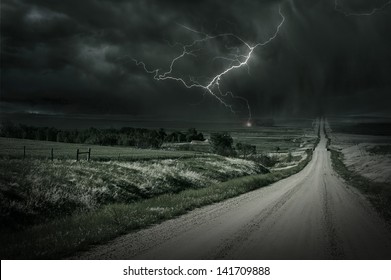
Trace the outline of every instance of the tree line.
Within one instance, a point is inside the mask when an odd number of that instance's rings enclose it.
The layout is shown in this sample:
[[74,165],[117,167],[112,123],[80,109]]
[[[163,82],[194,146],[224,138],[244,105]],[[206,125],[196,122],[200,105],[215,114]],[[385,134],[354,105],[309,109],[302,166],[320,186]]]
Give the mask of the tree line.
[[230,134],[227,131],[222,133],[212,133],[210,137],[211,146],[214,153],[225,156],[240,156],[246,159],[247,158],[256,155],[256,146],[244,143],[237,142],[235,146],[233,145],[234,141]]
[[[179,143],[190,142],[194,140],[205,141],[204,135],[193,127],[184,132],[180,131],[175,131],[168,133],[163,129],[150,129],[142,128],[124,127],[117,129],[112,128],[106,129],[91,128],[79,130],[75,129],[69,130],[57,129],[53,127],[40,127],[30,126],[22,124],[16,125],[11,122],[2,122],[0,129],[0,137],[27,139],[45,141],[98,145],[109,146],[130,146],[140,148],[160,148],[163,143]],[[226,132],[221,133],[212,133],[210,137],[210,146],[212,152],[223,156],[239,156],[245,158],[249,158],[257,154],[255,146],[238,142],[234,145],[234,141],[230,134]]]
[[205,139],[202,133],[198,132],[195,128],[191,128],[184,132],[176,131],[168,133],[163,129],[153,129],[126,127],[118,129],[111,128],[109,129],[100,129],[92,127],[87,129],[77,130],[78,129],[67,130],[57,129],[53,127],[37,127],[20,124],[16,125],[11,122],[2,122],[0,130],[0,137],[27,139],[45,141],[49,141],[69,143],[76,143],[112,146],[116,145],[125,146],[132,146],[140,148],[160,148],[164,142],[176,143],[181,142],[190,142],[194,140],[204,141]]

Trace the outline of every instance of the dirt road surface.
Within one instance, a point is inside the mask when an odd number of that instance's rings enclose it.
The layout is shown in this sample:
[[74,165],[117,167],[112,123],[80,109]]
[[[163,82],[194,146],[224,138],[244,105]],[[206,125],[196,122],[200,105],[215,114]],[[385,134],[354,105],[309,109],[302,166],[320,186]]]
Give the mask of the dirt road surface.
[[314,151],[312,161],[299,173],[271,185],[222,202],[198,209],[187,214],[152,227],[120,237],[107,244],[95,247],[74,257],[84,259],[391,259],[391,235],[385,224],[372,209],[368,202],[360,193],[343,182],[332,169],[330,155],[326,148],[327,140],[323,131],[324,122],[321,121],[321,141]]

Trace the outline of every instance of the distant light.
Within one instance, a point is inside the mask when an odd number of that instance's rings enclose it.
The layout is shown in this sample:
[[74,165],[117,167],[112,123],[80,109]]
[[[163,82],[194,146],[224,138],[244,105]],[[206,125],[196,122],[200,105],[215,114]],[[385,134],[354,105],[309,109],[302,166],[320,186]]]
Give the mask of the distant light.
[[249,120],[246,124],[246,127],[252,127],[252,124]]
[[27,113],[30,114],[41,114],[41,112],[36,110],[28,110]]

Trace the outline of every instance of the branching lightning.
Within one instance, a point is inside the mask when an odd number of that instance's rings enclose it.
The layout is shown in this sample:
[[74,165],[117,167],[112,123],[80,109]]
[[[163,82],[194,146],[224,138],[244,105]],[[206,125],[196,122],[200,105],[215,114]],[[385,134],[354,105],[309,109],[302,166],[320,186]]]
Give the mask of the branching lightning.
[[388,1],[383,4],[382,6],[374,8],[372,10],[365,12],[353,12],[347,11],[344,7],[344,5],[337,0],[334,1],[334,6],[335,10],[345,15],[346,16],[371,16],[384,9],[391,5],[391,0]]
[[[187,30],[202,36],[200,38],[187,45],[183,45],[179,43],[175,43],[174,45],[180,45],[183,51],[170,62],[168,71],[162,73],[161,69],[149,70],[144,62],[133,59],[137,66],[141,66],[148,74],[154,74],[154,79],[159,81],[164,80],[173,80],[183,84],[187,89],[196,88],[202,89],[204,93],[209,94],[234,113],[235,113],[233,106],[226,101],[225,97],[229,96],[233,98],[242,100],[246,105],[248,112],[247,126],[251,126],[252,112],[248,100],[242,97],[234,95],[231,91],[222,92],[220,85],[222,78],[230,72],[246,66],[249,72],[249,67],[248,63],[251,58],[254,51],[257,47],[265,46],[266,45],[276,38],[285,20],[285,18],[281,11],[281,6],[278,11],[281,18],[281,20],[277,26],[275,31],[270,38],[263,42],[252,45],[233,33],[225,33],[214,35],[210,35],[206,33],[198,31],[183,25],[179,25]],[[173,73],[175,65],[182,59],[188,56],[197,56],[198,49],[194,49],[197,45],[217,38],[231,38],[241,44],[247,51],[243,54],[238,47],[225,46],[227,50],[231,51],[230,55],[226,56],[217,56],[212,59],[215,60],[223,60],[228,62],[228,67],[216,75],[207,79],[207,81],[202,83],[192,76],[187,79],[174,75]]]

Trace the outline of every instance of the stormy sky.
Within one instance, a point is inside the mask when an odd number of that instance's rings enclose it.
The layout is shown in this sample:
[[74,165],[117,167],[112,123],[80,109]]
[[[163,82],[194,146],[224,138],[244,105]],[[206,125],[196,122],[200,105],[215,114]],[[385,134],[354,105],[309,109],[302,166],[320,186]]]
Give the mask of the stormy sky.
[[[24,112],[42,114],[128,115],[191,119],[246,118],[248,114],[245,100],[221,96],[237,113],[233,115],[219,100],[199,88],[186,89],[180,82],[170,80],[158,81],[132,60],[143,61],[148,69],[160,69],[159,74],[169,70],[171,60],[182,53],[182,46],[209,35],[234,34],[250,45],[266,42],[274,34],[281,19],[279,7],[285,20],[277,35],[269,44],[255,48],[246,66],[231,72],[220,79],[222,95],[229,91],[248,100],[253,117],[316,116],[320,114],[343,114],[391,115],[391,89],[391,5],[384,5],[388,0],[338,0],[336,9],[334,0],[236,0],[203,1],[145,0],[82,0],[53,1],[49,0],[1,0],[1,111],[8,114]],[[205,84],[215,75],[232,65],[232,61],[215,57],[232,58],[232,55],[247,55],[248,51],[242,41],[228,36],[209,40],[193,47],[194,55],[187,55],[176,64],[171,74],[186,80]],[[382,5],[372,16],[354,14],[365,14]]]

